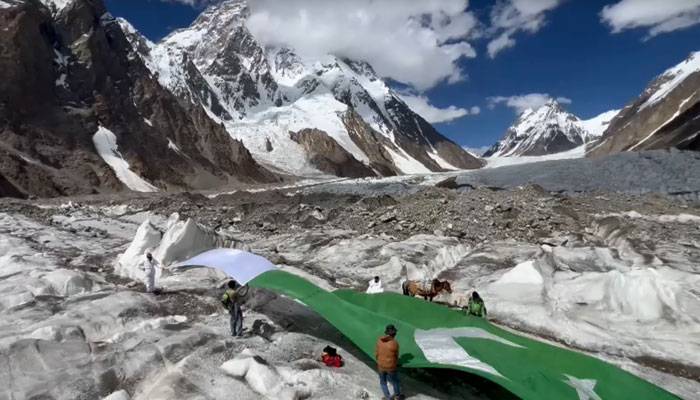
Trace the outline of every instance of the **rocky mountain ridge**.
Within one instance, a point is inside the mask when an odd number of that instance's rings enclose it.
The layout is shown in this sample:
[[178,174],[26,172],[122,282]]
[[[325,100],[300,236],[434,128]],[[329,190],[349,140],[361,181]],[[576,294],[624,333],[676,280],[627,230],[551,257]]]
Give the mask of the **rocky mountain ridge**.
[[700,52],[693,52],[687,59],[663,72],[650,83],[641,95],[621,110],[613,110],[588,120],[581,120],[564,110],[555,102],[551,102],[536,110],[526,110],[506,133],[504,137],[486,152],[484,156],[536,156],[562,152],[584,144],[589,144],[581,153],[590,156],[600,156],[619,152],[675,148],[686,150],[700,150]]
[[[408,108],[367,64],[333,57],[313,62],[301,59],[290,49],[271,49],[260,46],[244,25],[248,9],[242,1],[228,1],[204,11],[191,28],[175,32],[155,46],[124,21],[111,17],[101,0],[1,0],[0,19],[4,28],[0,34],[0,67],[6,73],[0,87],[0,196],[55,196],[129,190],[143,191],[199,189],[279,180],[274,172],[296,175],[338,174],[353,177],[481,167],[481,162],[439,134],[432,126]],[[324,151],[331,156],[318,157]]]
[[333,55],[317,58],[304,58],[288,47],[262,47],[245,26],[249,11],[245,1],[232,0],[209,7],[189,27],[174,32],[156,44],[149,42],[124,20],[120,21],[134,48],[161,83],[185,103],[192,103],[203,106],[212,118],[222,123],[230,135],[242,141],[258,160],[274,169],[297,175],[313,175],[322,172],[311,161],[314,152],[292,140],[290,133],[312,128],[323,133],[337,145],[334,151],[346,151],[368,168],[358,168],[346,176],[367,175],[388,175],[480,167],[482,163],[436,131],[430,124],[409,108],[366,62],[344,59]]
[[624,151],[634,151],[675,147],[681,149],[700,150],[700,52],[693,52],[686,60],[667,70],[652,81],[640,96],[624,108],[611,123],[600,143],[588,153],[592,157]]
[[52,196],[130,190],[199,189],[242,182],[270,182],[278,179],[257,163],[242,143],[231,138],[223,128],[207,116],[205,108],[184,104],[161,86],[138,57],[133,57],[132,48],[119,25],[99,0],[75,0],[17,1],[3,1],[0,13],[0,70],[4,71],[0,85],[0,186],[2,196]]

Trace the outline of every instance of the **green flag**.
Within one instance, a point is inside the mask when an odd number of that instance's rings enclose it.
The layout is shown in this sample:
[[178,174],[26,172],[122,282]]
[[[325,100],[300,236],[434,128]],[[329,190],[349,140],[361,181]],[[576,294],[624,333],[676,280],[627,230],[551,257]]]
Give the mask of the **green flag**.
[[661,400],[678,398],[662,389],[612,365],[586,355],[513,334],[495,326],[483,319],[469,316],[446,307],[394,293],[387,293],[370,295],[347,290],[328,292],[297,276],[278,270],[263,273],[250,282],[251,286],[265,288],[296,299],[315,311],[340,331],[370,357],[374,357],[375,343],[387,324],[395,324],[399,333],[397,337],[401,349],[400,364],[401,368],[446,368],[460,370],[478,375],[498,384],[524,400]]

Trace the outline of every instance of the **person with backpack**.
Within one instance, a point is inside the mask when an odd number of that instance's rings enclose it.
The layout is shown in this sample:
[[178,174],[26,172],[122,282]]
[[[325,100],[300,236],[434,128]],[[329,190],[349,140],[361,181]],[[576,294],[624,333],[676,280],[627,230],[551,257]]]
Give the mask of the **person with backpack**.
[[228,281],[228,287],[223,296],[221,301],[225,308],[229,311],[230,317],[230,323],[231,335],[235,337],[239,337],[242,335],[243,315],[241,305],[242,301],[242,297],[240,293],[240,285],[234,280]]
[[[385,335],[380,337],[377,341],[375,354],[380,382],[380,386],[385,399],[401,399],[400,383],[397,370],[398,366],[399,352],[399,344],[395,339],[397,331],[394,325],[388,325],[385,330]],[[392,398],[388,388],[388,381],[392,385],[394,393]]]
[[321,360],[326,366],[334,368],[341,368],[344,364],[342,357],[338,354],[336,349],[330,346],[326,346],[323,350]]
[[485,318],[487,315],[487,311],[484,302],[480,296],[477,291],[473,291],[466,308],[467,314],[470,315]]

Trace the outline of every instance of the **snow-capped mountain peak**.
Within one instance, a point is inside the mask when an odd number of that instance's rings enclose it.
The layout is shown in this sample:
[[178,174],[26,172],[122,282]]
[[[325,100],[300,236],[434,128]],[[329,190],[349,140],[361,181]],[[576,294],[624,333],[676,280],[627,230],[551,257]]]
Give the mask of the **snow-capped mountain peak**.
[[551,100],[537,109],[527,109],[519,116],[514,125],[509,128],[504,138],[487,151],[483,156],[504,156],[541,155],[565,151],[583,144],[587,137],[587,133],[581,125],[581,121],[574,115],[568,112],[555,100]]
[[174,31],[163,39],[162,43],[196,52],[198,48],[206,52],[199,53],[197,58],[203,61],[213,62],[214,58],[208,58],[205,53],[214,51],[217,47],[221,50],[221,44],[227,42],[230,37],[235,36],[236,30],[243,27],[246,19],[250,13],[246,3],[238,0],[228,0],[208,7],[201,13],[189,27]]
[[649,96],[647,100],[642,104],[641,109],[646,108],[660,101],[672,91],[692,74],[700,71],[700,51],[689,54],[691,55],[688,58],[679,64],[667,70],[658,77],[655,82],[645,91],[645,95]]
[[595,156],[624,151],[634,151],[675,147],[683,149],[700,149],[700,84],[700,51],[697,51],[678,64],[668,69],[652,81],[639,97],[626,106],[611,123],[600,143],[594,148],[588,154]]
[[587,120],[581,120],[580,123],[583,128],[587,131],[588,135],[588,141],[598,138],[602,137],[604,133],[614,118],[619,114],[621,110],[618,109],[605,112]]
[[[359,60],[351,60],[330,54],[312,58],[300,55],[293,48],[261,45],[246,27],[246,19],[250,14],[245,1],[231,0],[208,7],[189,27],[174,32],[152,47],[143,44],[133,35],[128,35],[132,44],[161,83],[184,102],[202,105],[213,119],[223,123],[231,136],[244,142],[258,161],[291,174],[335,173],[336,169],[328,167],[328,160],[317,161],[322,155],[311,156],[313,144],[337,146],[338,160],[350,160],[345,154],[379,174],[416,173],[459,168],[478,168],[481,162],[441,135],[428,123],[409,108],[399,97],[375,72],[369,63]],[[289,133],[309,130],[316,130],[313,134],[293,136]],[[326,134],[331,140],[319,139]],[[303,146],[292,138],[304,141]]]
[[48,8],[53,14],[57,14],[70,5],[74,0],[40,0],[40,2]]

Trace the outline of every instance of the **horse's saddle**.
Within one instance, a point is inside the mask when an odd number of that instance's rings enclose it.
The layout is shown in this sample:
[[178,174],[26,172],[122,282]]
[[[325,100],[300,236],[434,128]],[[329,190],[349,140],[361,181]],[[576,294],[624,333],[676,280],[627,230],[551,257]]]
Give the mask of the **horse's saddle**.
[[426,279],[422,281],[416,281],[416,283],[422,291],[429,291],[432,289],[433,281],[432,279]]

